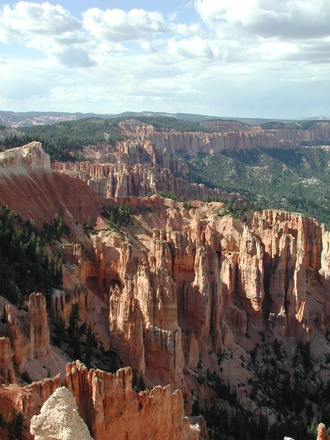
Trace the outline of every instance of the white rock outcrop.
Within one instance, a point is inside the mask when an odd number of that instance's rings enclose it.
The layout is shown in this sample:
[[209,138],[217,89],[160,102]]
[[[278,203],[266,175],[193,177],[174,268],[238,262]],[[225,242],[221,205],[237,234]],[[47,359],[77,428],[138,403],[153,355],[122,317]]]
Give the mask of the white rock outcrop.
[[36,171],[46,170],[50,171],[51,167],[51,163],[49,154],[45,153],[40,142],[32,142],[28,144],[21,147],[13,148],[0,153],[0,175],[6,170],[10,171],[15,174],[24,172],[24,170],[28,169]]
[[57,389],[43,405],[38,416],[33,416],[31,420],[30,433],[35,436],[35,440],[93,440],[84,421],[79,415],[75,399],[68,389],[63,387]]

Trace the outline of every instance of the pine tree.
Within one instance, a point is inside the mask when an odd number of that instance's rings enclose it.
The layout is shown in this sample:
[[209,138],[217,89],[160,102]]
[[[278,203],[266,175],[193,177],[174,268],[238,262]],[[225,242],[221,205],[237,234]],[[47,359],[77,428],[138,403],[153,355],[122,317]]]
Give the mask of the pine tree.
[[15,434],[17,439],[20,440],[22,439],[23,429],[23,421],[24,423],[23,415],[21,411],[18,411],[17,415],[16,413],[15,426]]
[[144,379],[142,371],[140,371],[139,379],[138,380],[137,387],[139,391],[144,391],[146,388]]

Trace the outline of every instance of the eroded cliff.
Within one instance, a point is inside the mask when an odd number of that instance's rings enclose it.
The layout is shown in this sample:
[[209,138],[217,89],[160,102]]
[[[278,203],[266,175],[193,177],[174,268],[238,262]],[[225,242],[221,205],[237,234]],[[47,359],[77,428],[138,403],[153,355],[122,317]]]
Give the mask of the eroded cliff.
[[[219,383],[227,385],[243,409],[249,409],[254,416],[260,416],[261,409],[273,424],[277,418],[279,404],[262,389],[257,397],[253,384],[275,364],[274,377],[281,381],[283,376],[276,376],[280,361],[285,363],[291,381],[313,396],[317,387],[322,387],[329,371],[326,361],[327,333],[329,329],[329,233],[314,220],[296,214],[273,210],[248,215],[245,223],[226,214],[223,204],[194,201],[188,204],[156,196],[103,199],[94,195],[83,181],[53,172],[33,174],[33,185],[28,187],[28,176],[1,176],[0,185],[10,190],[0,192],[1,201],[19,212],[23,218],[35,215],[40,228],[44,218],[52,218],[56,212],[63,216],[70,232],[51,243],[63,260],[63,288],[49,293],[49,312],[68,325],[73,305],[79,304],[80,326],[91,325],[102,356],[110,349],[138,375],[142,374],[148,387],[171,384],[171,388],[157,388],[149,394],[135,394],[131,388],[131,370],[121,370],[115,376],[95,369],[88,370],[79,363],[69,364],[66,384],[76,397],[79,410],[92,432],[105,437],[104,424],[111,430],[126,427],[133,437],[148,417],[152,417],[157,428],[152,427],[150,435],[166,439],[161,407],[163,401],[172,438],[195,438],[189,422],[183,418],[183,403],[188,414],[198,399],[219,399]],[[38,294],[33,294],[27,304],[28,313],[7,306],[4,335],[10,340],[14,363],[19,373],[27,362],[51,354],[45,299]],[[124,225],[109,225],[101,206],[111,209],[125,205],[130,213],[130,221]],[[295,377],[295,364],[306,344],[310,344],[311,360],[301,362],[299,381]],[[2,364],[11,357],[6,339],[3,344]],[[120,415],[123,410],[116,398],[130,402],[127,415]],[[12,367],[2,370],[5,381],[12,381]],[[33,386],[31,393],[43,395],[43,385]],[[112,400],[108,397],[112,385],[116,391]],[[117,415],[106,423],[108,411]],[[313,377],[308,387],[300,380]],[[308,401],[314,410],[318,409],[312,400]],[[91,362],[96,366],[99,361],[96,356]],[[180,388],[182,392],[172,394],[175,388]],[[63,349],[70,349],[67,339]],[[312,377],[313,367],[318,374]],[[180,417],[173,415],[172,407]]]

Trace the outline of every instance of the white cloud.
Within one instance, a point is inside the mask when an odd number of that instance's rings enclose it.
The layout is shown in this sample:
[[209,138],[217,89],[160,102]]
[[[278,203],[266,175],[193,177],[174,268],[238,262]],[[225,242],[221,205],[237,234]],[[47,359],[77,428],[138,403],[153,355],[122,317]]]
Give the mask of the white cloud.
[[97,8],[93,8],[83,12],[83,26],[92,36],[100,40],[107,40],[117,42],[122,42],[144,40],[152,37],[157,34],[166,33],[171,29],[165,22],[160,12],[151,12],[140,9],[133,9],[128,12],[118,9],[108,9],[104,11]]
[[197,36],[187,39],[177,40],[173,38],[168,41],[168,48],[170,53],[174,55],[178,55],[182,57],[203,59],[207,60],[214,59],[214,54],[207,41],[204,40]]
[[226,26],[230,29],[235,28],[240,32],[247,31],[261,36],[289,38],[309,38],[330,35],[329,19],[330,15],[330,2],[327,0],[295,0],[278,0],[274,1],[264,0],[195,0],[195,8],[205,23],[209,26]]
[[27,47],[39,50],[55,61],[73,67],[89,66],[93,64],[89,57],[85,47],[87,44],[87,40],[81,32],[82,24],[60,5],[55,6],[48,3],[31,3],[21,1],[11,8],[6,4],[0,13],[0,41],[9,44],[23,44]]
[[117,9],[87,9],[80,20],[59,4],[19,2],[14,6],[0,8],[0,107],[16,108],[19,101],[30,109],[88,111],[111,113],[127,110],[183,111],[217,115],[268,116],[303,114],[308,101],[322,103],[316,113],[321,114],[328,105],[330,69],[330,26],[327,30],[323,22],[330,17],[328,1],[284,0],[195,0],[188,3],[184,15],[182,3],[173,14],[135,9],[127,12]]
[[55,6],[48,3],[33,3],[21,1],[12,7],[5,5],[0,13],[0,40],[8,44],[22,41],[33,38],[37,36],[40,38],[42,36],[46,37],[70,34],[75,31],[81,28],[81,23],[75,18],[71,16],[69,11],[65,10],[62,6],[58,5]]

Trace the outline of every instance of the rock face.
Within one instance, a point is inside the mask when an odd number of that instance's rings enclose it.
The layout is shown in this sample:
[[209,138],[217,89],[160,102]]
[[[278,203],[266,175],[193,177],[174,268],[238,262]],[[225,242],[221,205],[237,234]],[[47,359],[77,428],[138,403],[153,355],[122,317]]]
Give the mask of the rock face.
[[326,280],[330,280],[330,231],[326,231],[323,225],[322,230],[322,242],[321,265],[321,273],[325,278]]
[[21,371],[24,366],[25,361],[35,356],[42,356],[49,353],[49,331],[46,308],[46,302],[44,296],[39,293],[34,293],[29,296],[28,309],[28,313],[14,312],[10,306],[6,306],[6,317],[9,339],[11,343],[13,354],[13,361]]
[[[87,162],[65,163],[55,162],[52,167],[56,172],[63,173],[82,180],[87,183],[91,190],[103,197],[112,197],[145,196],[149,194],[164,193],[162,194],[173,195],[187,199],[197,199],[201,200],[205,197],[214,197],[227,198],[228,194],[218,189],[212,189],[208,188],[203,184],[197,184],[189,183],[181,177],[174,176],[171,170],[166,168],[161,168],[160,164],[128,164],[122,161],[122,156],[119,152],[116,163],[97,163]],[[172,166],[176,169],[177,165]]]
[[15,382],[15,374],[12,359],[13,356],[12,353],[10,341],[7,337],[0,337],[0,383],[4,383],[6,384]]
[[[188,399],[191,385],[198,387],[195,370],[202,364],[216,371],[223,346],[235,350],[242,339],[250,351],[253,343],[249,336],[270,328],[274,338],[296,340],[304,342],[313,341],[314,334],[321,338],[329,328],[330,313],[329,282],[329,234],[315,221],[299,215],[269,210],[251,215],[246,223],[223,214],[223,204],[193,201],[189,209],[182,203],[156,196],[106,200],[96,197],[82,181],[52,172],[21,175],[16,179],[0,177],[0,201],[14,209],[23,217],[35,217],[40,227],[46,218],[53,218],[56,211],[72,230],[73,243],[62,243],[58,248],[63,257],[64,286],[72,296],[56,291],[52,299],[53,311],[68,320],[72,303],[78,303],[88,324],[102,320],[105,351],[111,349],[138,374],[143,372],[147,385],[170,384],[183,390],[183,395]],[[79,364],[71,364],[65,382],[76,398],[80,412],[94,437],[105,438],[105,428],[121,434],[120,428],[128,426],[130,438],[138,438],[135,425],[128,422],[133,419],[147,439],[146,426],[156,438],[194,438],[195,432],[183,417],[183,400],[181,392],[173,395],[168,388],[158,388],[149,394],[136,395],[127,384],[131,382],[131,370],[123,370],[115,375],[85,369]],[[44,300],[35,294],[30,300],[28,313],[7,308],[7,333],[12,347],[14,363],[21,369],[26,359],[47,353],[49,342]],[[157,152],[149,137],[148,127],[137,128],[142,144],[137,146],[135,154],[130,140],[121,143],[121,158],[127,158],[122,169],[127,169],[135,182],[134,166],[144,150],[155,167]],[[100,210],[103,203],[119,205],[121,201],[129,202],[133,222],[117,231],[109,231]],[[100,150],[90,150],[91,158],[102,153],[102,166],[117,165],[117,156],[103,145]],[[78,221],[87,221],[90,212],[95,230],[87,237]],[[117,193],[141,192],[122,178]],[[172,168],[181,166],[171,163],[159,139],[159,159]],[[88,174],[94,172],[98,179],[102,178],[103,168],[89,166]],[[24,408],[30,407],[35,400],[24,400]],[[170,149],[172,140],[170,133],[166,140]],[[164,412],[169,417],[160,424]],[[199,144],[192,135],[192,145]],[[146,420],[156,420],[152,427]],[[41,389],[34,390],[39,396],[43,393]],[[158,407],[153,409],[153,402],[158,402]],[[124,151],[132,147],[132,154]],[[125,400],[128,414],[122,404]],[[165,433],[164,422],[168,427]]]
[[[31,433],[38,439],[85,439],[106,440],[110,439],[123,440],[143,440],[147,439],[162,440],[172,439],[177,440],[200,440],[200,432],[205,432],[205,421],[201,418],[195,425],[191,425],[188,418],[184,417],[184,405],[182,392],[178,390],[172,393],[170,387],[156,387],[149,392],[135,393],[132,387],[132,370],[128,368],[120,369],[114,374],[92,369],[88,370],[79,360],[67,365],[67,373],[64,381],[67,388],[61,387],[61,375],[22,387],[11,385],[0,388],[0,405],[5,409],[4,416],[6,417],[14,411],[21,410],[28,423],[31,419]],[[81,418],[86,422],[87,428]],[[78,415],[76,403],[79,411]]]
[[321,422],[318,426],[317,430],[318,436],[317,435],[317,440],[326,440],[326,428],[324,424],[322,423]]
[[43,151],[42,147],[40,142],[32,142],[22,147],[17,147],[0,153],[0,176],[3,171],[2,168],[17,173],[24,172],[24,168],[25,169],[37,171],[45,171],[50,170],[50,156]]
[[[170,381],[178,387],[184,387],[184,368],[196,368],[199,359],[210,352],[219,353],[224,345],[232,345],[236,337],[245,336],[248,325],[252,324],[259,329],[263,329],[264,321],[268,320],[271,331],[279,339],[291,335],[303,342],[312,341],[316,328],[324,334],[329,324],[329,297],[328,282],[322,274],[326,272],[327,236],[317,222],[299,215],[275,211],[266,211],[254,214],[248,225],[232,218],[217,216],[214,212],[222,205],[215,203],[186,210],[169,201],[158,212],[158,222],[163,228],[153,230],[149,237],[145,232],[138,234],[133,245],[116,234],[100,236],[95,239],[95,259],[97,283],[109,297],[109,322],[110,346],[126,364],[131,365],[137,372],[142,371],[154,383],[164,384]],[[314,297],[308,293],[314,290],[315,280],[320,280]],[[147,221],[153,222],[152,213]]]
[[61,387],[56,390],[43,405],[40,412],[40,415],[34,416],[31,420],[30,430],[31,434],[35,436],[35,440],[50,440],[55,438],[61,440],[92,440],[86,425],[79,415],[75,399],[66,387]]
[[[261,214],[254,214],[253,227],[261,238],[263,242],[265,255],[264,262],[266,276],[264,285],[267,291],[269,317],[275,333],[284,336],[287,330],[302,340],[310,342],[314,334],[313,303],[308,304],[309,277],[318,278],[320,273],[327,273],[327,262],[324,254],[328,247],[326,234],[322,233],[322,229],[315,220],[305,218],[301,215],[274,211],[265,211]],[[319,310],[319,314],[325,312],[328,320],[329,316],[326,311],[329,299],[326,295],[323,305],[323,311]],[[324,282],[325,288],[328,283],[325,278]]]
[[151,125],[135,120],[128,120],[118,123],[116,130],[125,137],[125,140],[117,142],[115,146],[106,143],[85,147],[82,153],[87,161],[72,163],[54,163],[52,168],[58,172],[67,174],[85,181],[94,192],[103,197],[145,196],[159,192],[176,196],[201,200],[205,197],[214,197],[227,198],[229,195],[219,189],[210,189],[202,185],[187,183],[188,169],[186,164],[178,157],[178,153],[185,155],[194,156],[201,154],[215,154],[225,150],[232,151],[241,151],[262,148],[295,149],[306,143],[330,143],[330,130],[328,122],[319,122],[316,126],[309,129],[296,129],[286,128],[264,129],[259,126],[248,127],[241,124],[229,124],[219,123],[223,126],[220,132],[194,132],[158,131]]
[[184,417],[183,400],[182,391],[172,393],[169,386],[163,388],[159,386],[151,390],[149,394],[145,392],[135,393],[132,388],[132,370],[128,368],[120,369],[114,374],[92,369],[88,371],[86,367],[78,361],[67,365],[67,374],[64,383],[75,397],[78,404],[79,413],[86,422],[94,439],[99,440],[113,438],[117,440],[143,440],[147,438],[161,440],[173,439],[182,440],[199,439],[199,427],[190,425],[189,420]]
[[57,389],[61,386],[61,377],[59,373],[58,375],[52,378],[47,378],[41,381],[33,383],[24,387],[20,388],[19,396],[17,400],[19,405],[17,409],[20,409],[27,418],[29,419],[34,415],[39,413],[41,408],[44,403],[54,392]]
[[55,390],[61,386],[61,379],[60,375],[55,376],[57,377],[44,379],[43,381],[33,383],[24,387],[13,384],[6,386],[2,386],[0,389],[0,407],[6,420],[12,416],[13,412],[21,411],[28,424],[32,416],[39,413],[42,406],[47,399],[53,394]]

